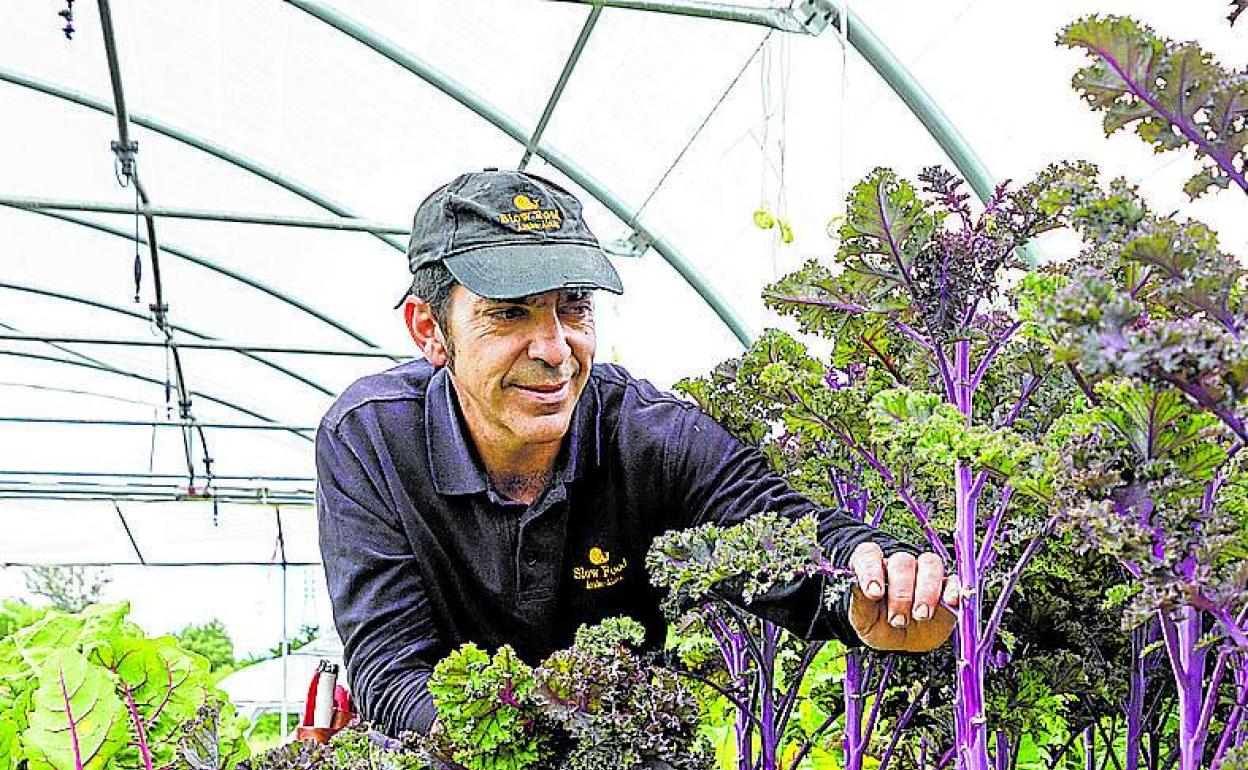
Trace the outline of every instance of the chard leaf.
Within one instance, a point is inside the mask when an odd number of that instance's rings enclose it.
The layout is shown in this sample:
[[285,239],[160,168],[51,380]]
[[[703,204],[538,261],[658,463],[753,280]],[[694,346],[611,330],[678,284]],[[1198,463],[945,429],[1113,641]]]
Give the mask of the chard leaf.
[[113,682],[107,671],[94,666],[80,653],[72,649],[60,649],[45,656],[28,728],[24,732],[21,740],[31,770],[101,770],[109,765],[111,758],[126,745],[128,738],[125,708],[113,689]]
[[[1103,123],[1107,135],[1133,124],[1137,134],[1159,152],[1192,146],[1206,164],[1188,183],[1185,189],[1194,199],[1212,186],[1227,187],[1233,182],[1248,193],[1245,169],[1248,129],[1243,125],[1248,113],[1248,73],[1228,72],[1195,43],[1176,43],[1155,34],[1151,29],[1127,17],[1091,15],[1070,25],[1058,36],[1061,44],[1086,51],[1094,61],[1075,75],[1072,83],[1094,110],[1105,112]],[[1232,14],[1232,19],[1243,9],[1239,6]]]

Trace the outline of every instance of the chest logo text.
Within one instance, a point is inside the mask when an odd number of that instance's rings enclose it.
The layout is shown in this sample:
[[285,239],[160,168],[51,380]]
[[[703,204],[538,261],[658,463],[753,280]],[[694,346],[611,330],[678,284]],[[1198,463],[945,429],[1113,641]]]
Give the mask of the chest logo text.
[[622,581],[628,565],[627,559],[623,558],[612,564],[610,552],[595,546],[590,549],[587,556],[589,562],[589,566],[575,566],[571,572],[575,581],[583,581],[585,590],[594,590],[612,586]]

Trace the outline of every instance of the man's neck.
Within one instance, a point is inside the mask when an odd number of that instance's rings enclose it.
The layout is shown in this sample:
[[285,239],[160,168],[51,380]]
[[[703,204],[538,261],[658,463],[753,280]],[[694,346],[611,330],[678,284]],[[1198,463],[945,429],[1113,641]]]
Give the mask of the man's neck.
[[469,437],[481,458],[492,484],[499,493],[510,499],[530,504],[538,498],[550,483],[561,447],[562,441],[538,444],[516,444],[514,436],[496,429],[489,424],[473,419],[460,401]]

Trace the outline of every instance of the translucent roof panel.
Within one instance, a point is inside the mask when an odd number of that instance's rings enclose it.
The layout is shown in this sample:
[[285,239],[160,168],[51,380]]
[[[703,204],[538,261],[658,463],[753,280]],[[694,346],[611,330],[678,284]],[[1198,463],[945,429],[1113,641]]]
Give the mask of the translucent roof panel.
[[[72,41],[62,35],[57,3],[6,3],[0,11],[0,142],[10,149],[0,176],[0,198],[54,198],[69,209],[37,212],[0,205],[0,336],[30,335],[59,341],[0,340],[0,516],[19,533],[0,544],[0,563],[133,563],[133,536],[149,562],[281,564],[280,517],[287,563],[316,563],[312,433],[335,396],[354,380],[415,354],[394,303],[408,283],[403,235],[164,217],[157,220],[163,295],[185,382],[216,473],[216,504],[204,500],[205,441],[179,427],[174,356],[153,320],[153,267],[145,247],[136,248],[135,188],[123,185],[110,146],[119,136],[96,4],[78,2]],[[779,321],[762,308],[760,289],[809,258],[826,258],[835,245],[826,233],[851,183],[878,165],[913,176],[926,164],[951,164],[943,149],[872,65],[833,29],[809,35],[726,21],[606,8],[596,18],[528,168],[574,190],[623,277],[625,295],[599,297],[599,360],[615,361],[664,387],[741,352],[741,339]],[[331,2],[155,4],[113,0],[113,22],[141,181],[155,206],[303,220],[350,216],[403,231],[425,195],[460,173],[485,167],[517,167],[593,11],[585,2]],[[1248,223],[1233,192],[1188,202],[1178,188],[1194,167],[1190,153],[1157,156],[1132,135],[1107,138],[1068,84],[1081,58],[1053,45],[1059,28],[1086,12],[1130,13],[1175,39],[1198,39],[1226,62],[1243,65],[1248,24],[1229,27],[1223,0],[1178,4],[1152,0],[1069,0],[1034,4],[882,2],[846,4],[936,103],[995,179],[1024,180],[1058,158],[1087,158],[1139,184],[1159,207],[1208,220],[1235,254],[1248,254]],[[760,207],[791,223],[791,244],[752,223]],[[663,247],[621,257],[638,227]],[[1036,245],[1042,258],[1068,254],[1073,241],[1058,236]],[[83,337],[147,345],[86,344]]]

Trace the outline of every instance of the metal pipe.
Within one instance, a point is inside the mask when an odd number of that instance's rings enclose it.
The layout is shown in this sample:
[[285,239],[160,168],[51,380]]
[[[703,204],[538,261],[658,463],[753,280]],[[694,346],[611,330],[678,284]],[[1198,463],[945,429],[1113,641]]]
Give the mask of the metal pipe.
[[129,119],[125,101],[119,61],[117,54],[109,0],[98,0],[99,14],[115,105],[115,111],[120,141],[124,149],[132,146],[129,134]]
[[[208,350],[231,352],[273,353],[306,355],[321,355],[343,357],[383,358],[402,358],[413,354],[394,351],[309,348],[289,346],[233,343],[218,341],[177,341],[179,349]],[[43,335],[0,332],[0,341],[47,343],[70,343],[74,344],[163,348],[165,344],[162,340],[91,337],[70,335]]]
[[[0,567],[13,567],[17,568],[47,566],[88,567],[137,567],[150,568],[154,567],[169,568],[215,568],[238,567],[256,567],[281,568],[281,564],[272,562],[238,561],[208,562],[150,562],[144,563],[103,561],[105,562],[50,562],[46,563],[24,562],[0,562]],[[305,568],[322,566],[321,562],[289,562],[284,566]]]
[[[92,369],[145,382],[162,387],[166,386],[164,381],[137,373],[109,366],[27,352],[0,350],[0,356],[9,356]],[[193,395],[236,411],[267,423],[277,422],[259,413],[226,400],[197,391],[190,391]],[[311,443],[314,439],[302,432],[294,431],[291,433]]]
[[[522,145],[526,145],[532,132],[522,128],[518,122],[481,97],[433,66],[319,0],[287,0],[287,2],[366,46],[424,80],[478,115]],[[711,284],[704,274],[668,241],[643,224],[636,222],[632,226],[707,303],[743,345],[748,347],[756,335],[723,294]],[[590,175],[576,163],[550,145],[541,143],[533,151],[571,179],[624,222],[633,222],[636,213],[611,190]]]
[[137,210],[134,205],[117,204],[102,202],[17,196],[0,196],[0,205],[23,209],[44,211],[53,210],[129,215],[137,214],[161,218],[171,218],[243,224],[255,224],[342,231],[410,235],[410,228],[395,224],[341,217],[305,217],[271,214],[254,214],[206,209],[140,205]]
[[193,421],[165,421],[121,420],[1,416],[0,423],[23,424],[89,425],[96,426],[180,428],[235,429],[296,431],[311,432],[316,431],[316,426],[304,426],[275,423],[252,424]]
[[[307,314],[349,336],[366,346],[376,348],[376,344],[366,337],[325,313],[315,309],[280,290],[215,262],[181,248],[172,246],[166,242],[160,246],[160,250],[249,286]],[[104,224],[72,215],[51,211],[24,209],[40,215],[68,222],[113,235],[134,242],[136,238],[135,234]],[[148,242],[140,235],[136,242],[143,244]]]
[[[129,116],[131,122],[180,143],[199,150],[280,187],[338,216],[349,218],[355,217],[351,210],[300,182],[211,140],[186,132],[155,118],[131,112]],[[95,97],[23,74],[0,68],[0,80],[83,106],[110,115],[114,114],[113,107]],[[395,239],[375,233],[377,238],[395,250],[406,252],[406,246]]]
[[540,143],[553,112],[575,68],[602,11],[602,6],[594,6],[588,16],[551,94],[535,129],[526,146],[524,154],[518,166],[518,170],[523,171]]
[[723,3],[688,0],[680,2],[653,0],[559,0],[596,6],[664,13],[674,15],[730,21],[768,27],[784,31],[798,33],[807,32],[786,8],[752,7]]
[[[64,477],[72,479],[79,478],[114,478],[137,479],[185,479],[185,474],[105,472],[29,470],[0,470],[0,476]],[[250,481],[315,483],[317,478],[311,477],[256,475],[214,475],[214,481]]]
[[[147,316],[127,308],[65,293],[31,286],[0,281],[0,288],[43,296],[83,305],[131,317],[146,322],[150,320]],[[239,351],[242,355],[301,382],[331,397],[337,395],[334,391],[282,365],[255,354]],[[192,329],[187,326],[171,323],[170,328],[176,331],[190,335],[200,339],[215,340],[212,336]]]

